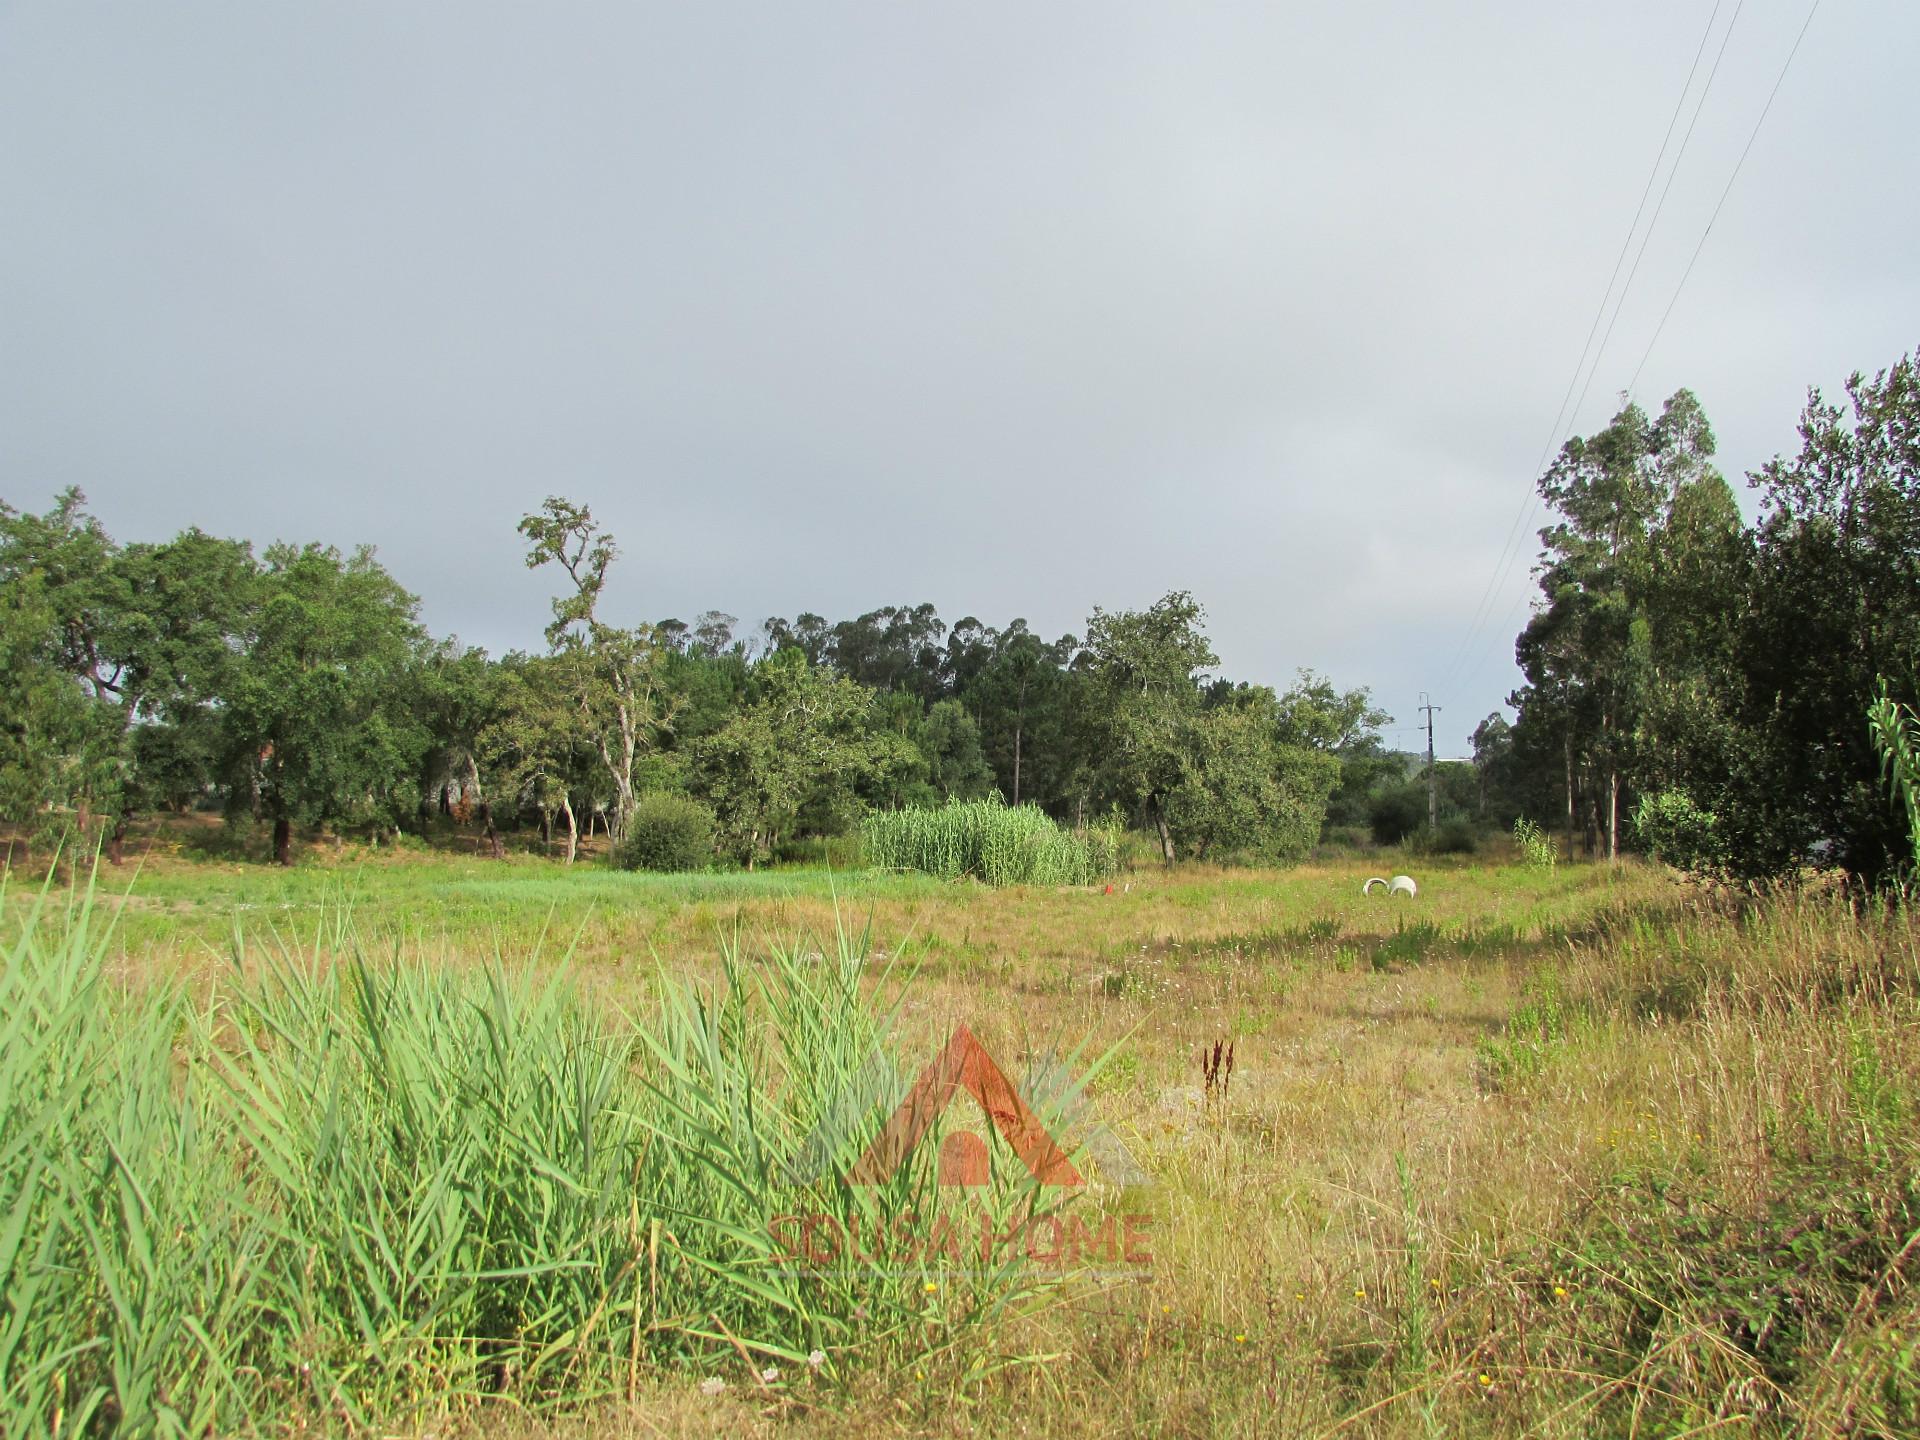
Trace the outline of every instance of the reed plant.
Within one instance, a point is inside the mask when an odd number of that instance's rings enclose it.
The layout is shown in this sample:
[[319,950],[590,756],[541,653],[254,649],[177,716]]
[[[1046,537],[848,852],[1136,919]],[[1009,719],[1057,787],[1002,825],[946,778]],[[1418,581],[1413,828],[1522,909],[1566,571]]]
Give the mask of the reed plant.
[[972,877],[988,885],[1078,886],[1092,884],[1114,872],[1118,865],[1119,834],[1111,828],[1098,826],[1079,831],[1064,829],[1033,805],[1007,806],[997,800],[952,803],[937,809],[903,809],[870,815],[863,830],[868,864],[884,869],[917,871],[945,879]]
[[[918,1147],[882,1186],[849,1186],[845,1177],[906,1086],[886,1025],[905,978],[869,972],[865,937],[841,933],[832,958],[801,946],[749,960],[731,946],[713,983],[658,978],[655,1013],[631,1020],[594,1009],[561,965],[420,966],[400,952],[374,953],[344,912],[326,916],[306,942],[240,943],[242,964],[200,993],[163,978],[135,988],[109,981],[110,929],[84,894],[65,909],[42,894],[7,938],[0,981],[0,1432],[186,1436],[283,1425],[358,1428],[506,1400],[521,1408],[631,1392],[657,1367],[692,1367],[772,1388],[784,1369],[911,1361],[1038,1288],[1018,1259],[930,1280],[929,1262],[838,1245],[826,1264],[797,1264],[782,1218],[815,1215],[836,1235],[891,1233],[934,1208],[932,1145]],[[1031,1188],[1003,1179],[982,1202],[1001,1228],[1035,1205]]]

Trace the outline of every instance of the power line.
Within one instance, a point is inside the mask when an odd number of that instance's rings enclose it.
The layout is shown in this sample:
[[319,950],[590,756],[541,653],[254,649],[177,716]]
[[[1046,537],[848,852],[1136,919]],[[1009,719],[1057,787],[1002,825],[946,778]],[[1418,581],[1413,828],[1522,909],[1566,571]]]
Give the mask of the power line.
[[1624,306],[1627,293],[1636,277],[1650,240],[1673,184],[1743,9],[1745,0],[1739,0],[1697,101],[1690,121],[1638,250],[1609,322],[1578,400],[1566,420],[1570,428],[1575,422],[1594,378],[1597,374]]
[[[1629,395],[1633,393],[1648,361],[1704,248],[1707,239],[1716,223],[1781,89],[1788,73],[1823,0],[1814,0],[1812,4],[1749,135],[1682,274],[1625,389]],[[1699,115],[1699,106],[1703,104],[1725,50],[1727,41],[1739,17],[1738,7],[1716,56],[1714,69],[1709,76],[1688,128],[1688,138]],[[1525,604],[1527,596],[1523,594],[1509,610],[1503,628],[1509,628]],[[1480,664],[1458,678],[1476,678],[1485,670],[1487,661],[1483,659]],[[1538,512],[1538,498],[1532,496],[1532,504],[1528,507],[1530,515]],[[1676,172],[1685,149],[1684,138],[1681,150],[1676,156],[1674,168]],[[1662,193],[1661,206],[1664,205],[1666,189],[1670,189],[1673,175],[1670,171],[1667,184]],[[1639,259],[1636,255],[1634,270],[1629,274],[1628,285],[1632,283],[1633,274],[1637,272]],[[1448,674],[1449,681],[1455,678],[1458,660]],[[1656,206],[1655,217],[1648,230],[1650,237],[1653,222],[1657,222],[1660,206]],[[1600,356],[1596,354],[1594,369],[1598,368]],[[1619,308],[1616,304],[1614,319],[1618,320]],[[1646,243],[1643,239],[1640,253],[1644,254]],[[1610,321],[1608,329],[1609,339],[1613,328]],[[1603,340],[1601,349],[1603,353],[1607,342]],[[1707,28],[1711,33],[1712,17]],[[1620,298],[1624,303],[1625,287]],[[1592,378],[1591,372],[1588,378],[1589,385]],[[1681,100],[1684,105],[1685,91]],[[1576,402],[1575,414],[1579,408]]]
[[[1623,241],[1571,376],[1553,420],[1546,443],[1528,481],[1528,488],[1515,517],[1461,645],[1443,676],[1443,688],[1453,680],[1470,651],[1485,620],[1490,618],[1489,608],[1500,581],[1509,570],[1518,553],[1523,521],[1528,519],[1535,498],[1532,492],[1533,477],[1539,474],[1557,444],[1563,422],[1571,424],[1573,416],[1568,413],[1568,404],[1580,382],[1582,372],[1587,371],[1590,385],[1592,372],[1588,370],[1588,357],[1613,294],[1615,284],[1639,226],[1660,171],[1680,117],[1724,0],[1716,0],[1701,38],[1680,95],[1677,100],[1628,230]],[[1626,290],[1623,286],[1619,298],[1624,301]],[[1577,414],[1579,405],[1576,401],[1573,414]],[[1700,98],[1704,104],[1705,88]],[[1676,154],[1675,170],[1680,158]],[[1664,204],[1665,194],[1663,190],[1661,203]],[[1583,388],[1580,395],[1583,401],[1585,393]],[[1690,123],[1688,133],[1690,137],[1692,127]],[[1596,355],[1594,369],[1599,362]],[[1719,66],[1716,56],[1715,69]],[[1696,107],[1695,121],[1699,113]],[[1627,282],[1631,286],[1631,274]]]
[[1821,0],[1814,0],[1763,107],[1682,275],[1628,384],[1628,393],[1633,391],[1693,269],[1767,117],[1820,6]]

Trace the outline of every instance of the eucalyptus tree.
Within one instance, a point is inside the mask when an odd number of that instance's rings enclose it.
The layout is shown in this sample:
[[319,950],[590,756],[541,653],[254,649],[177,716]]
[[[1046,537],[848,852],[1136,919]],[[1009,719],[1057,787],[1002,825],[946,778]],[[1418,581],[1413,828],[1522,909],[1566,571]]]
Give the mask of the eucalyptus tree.
[[554,598],[546,637],[580,713],[584,731],[599,756],[613,796],[613,835],[622,836],[636,799],[635,768],[640,758],[655,751],[670,732],[683,701],[666,683],[666,662],[672,650],[651,624],[626,629],[605,623],[598,614],[607,572],[618,552],[613,536],[594,521],[588,508],[559,497],[549,497],[538,512],[524,516],[517,527],[529,546],[525,562],[530,569],[555,564],[565,575],[572,589]]
[[1594,436],[1570,438],[1538,484],[1541,496],[1557,517],[1539,533],[1543,547],[1539,583],[1545,599],[1517,643],[1516,656],[1528,680],[1530,698],[1542,703],[1562,727],[1571,834],[1577,760],[1592,774],[1590,815],[1604,830],[1608,859],[1618,856],[1623,774],[1628,770],[1652,653],[1647,604],[1655,569],[1652,534],[1678,493],[1713,476],[1714,437],[1696,397],[1682,389],[1669,398],[1656,421],[1630,401]]

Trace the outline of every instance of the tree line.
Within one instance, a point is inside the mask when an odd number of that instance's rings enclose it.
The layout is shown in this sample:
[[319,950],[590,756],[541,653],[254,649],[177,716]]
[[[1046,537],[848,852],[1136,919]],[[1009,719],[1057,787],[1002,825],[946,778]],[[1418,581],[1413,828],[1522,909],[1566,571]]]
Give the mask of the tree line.
[[1491,715],[1475,735],[1476,757],[1508,811],[1560,823],[1570,855],[1578,835],[1590,852],[1614,856],[1629,843],[1699,872],[1756,882],[1814,867],[1837,868],[1870,883],[1895,874],[1910,851],[1904,816],[1889,801],[1866,715],[1878,696],[1912,707],[1920,691],[1920,373],[1911,354],[1872,377],[1852,375],[1842,404],[1811,390],[1799,422],[1799,453],[1777,457],[1746,478],[1759,500],[1755,522],[1745,523],[1731,487],[1714,465],[1715,437],[1697,398],[1681,389],[1653,417],[1629,402],[1595,435],[1570,439],[1538,483],[1553,519],[1540,533],[1539,600],[1515,647],[1526,682],[1510,699],[1517,721]]
[[117,857],[138,814],[218,807],[238,823],[264,826],[276,860],[290,864],[297,828],[356,829],[378,841],[452,820],[472,826],[481,845],[503,854],[503,832],[526,825],[569,862],[594,828],[621,840],[646,795],[683,795],[708,810],[723,855],[752,866],[798,836],[844,833],[867,812],[997,796],[1078,826],[1115,816],[1152,834],[1162,857],[1297,859],[1316,841],[1341,783],[1380,768],[1382,715],[1367,697],[1304,671],[1287,691],[1220,678],[1199,603],[1175,591],[1143,611],[1092,610],[1083,636],[1040,637],[1019,619],[997,629],[969,616],[948,627],[929,604],[884,608],[832,624],[817,614],[770,618],[748,634],[726,613],[628,624],[609,614],[604,590],[619,546],[586,506],[554,496],[518,523],[527,564],[555,579],[543,650],[494,656],[425,631],[416,599],[365,549],[251,544],[190,529],[165,542],[117,544],[73,489],[38,516],[0,503],[0,646],[11,683],[0,701],[0,818],[42,839],[65,829]]

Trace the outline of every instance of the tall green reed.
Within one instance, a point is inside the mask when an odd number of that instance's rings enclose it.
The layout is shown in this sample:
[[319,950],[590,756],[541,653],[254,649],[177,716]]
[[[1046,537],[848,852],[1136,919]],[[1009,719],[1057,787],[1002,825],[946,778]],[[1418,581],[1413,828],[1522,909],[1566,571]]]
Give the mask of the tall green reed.
[[[829,1264],[796,1264],[779,1226],[784,1216],[819,1215],[837,1233],[888,1234],[938,1208],[929,1143],[880,1187],[845,1180],[913,1069],[892,1051],[888,1026],[906,977],[868,974],[866,938],[842,934],[831,958],[794,946],[751,961],[730,945],[713,984],[659,977],[655,1014],[635,1022],[594,1008],[560,966],[434,967],[397,952],[374,957],[344,912],[329,917],[307,942],[245,943],[251,978],[223,977],[198,1001],[176,982],[130,987],[107,980],[111,936],[86,895],[62,909],[41,892],[0,959],[0,1432],[187,1436],[307,1419],[354,1424],[505,1399],[529,1406],[630,1390],[645,1365],[735,1365],[741,1353],[792,1362],[820,1349],[839,1367],[940,1346],[1034,1288],[1017,1254],[966,1269],[933,1321],[925,1295],[928,1260],[840,1249]],[[1004,1177],[982,1201],[995,1225],[1046,1207],[1029,1186]]]
[[915,870],[950,880],[970,875],[989,885],[1086,885],[1114,872],[1118,864],[1118,834],[1109,827],[1093,827],[1083,831],[1066,830],[1030,804],[1010,808],[996,800],[951,803],[939,809],[907,809],[874,813],[866,822],[863,831],[868,863],[883,869]]

